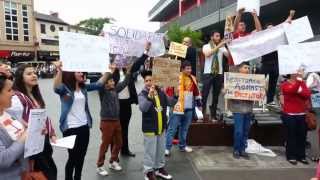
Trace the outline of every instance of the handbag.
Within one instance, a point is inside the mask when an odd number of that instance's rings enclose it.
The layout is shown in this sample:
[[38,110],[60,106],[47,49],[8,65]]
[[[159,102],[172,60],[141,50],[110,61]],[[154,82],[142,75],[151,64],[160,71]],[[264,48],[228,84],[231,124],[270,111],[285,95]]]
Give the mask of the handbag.
[[29,170],[26,171],[22,173],[21,180],[48,180],[47,178],[42,171],[34,171],[34,160],[29,160]]
[[311,110],[307,112],[306,115],[305,122],[306,120],[307,127],[309,131],[315,130],[317,127],[317,120],[316,113],[313,111]]

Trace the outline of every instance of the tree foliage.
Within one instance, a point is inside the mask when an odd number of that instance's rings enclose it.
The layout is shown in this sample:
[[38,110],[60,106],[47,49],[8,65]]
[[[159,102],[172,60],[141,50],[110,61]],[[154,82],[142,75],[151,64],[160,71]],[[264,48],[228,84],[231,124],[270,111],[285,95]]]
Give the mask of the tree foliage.
[[91,18],[84,20],[80,21],[76,26],[80,27],[85,29],[88,34],[95,35],[99,35],[101,32],[105,23],[111,23],[116,20],[113,19],[113,18],[106,17],[108,18]]
[[197,47],[201,47],[202,43],[202,32],[198,31],[194,31],[189,28],[191,27],[189,27],[185,29],[181,27],[181,26],[177,24],[174,24],[170,26],[167,33],[167,36],[170,41],[177,42],[181,43],[184,37],[190,37],[192,40],[194,46]]

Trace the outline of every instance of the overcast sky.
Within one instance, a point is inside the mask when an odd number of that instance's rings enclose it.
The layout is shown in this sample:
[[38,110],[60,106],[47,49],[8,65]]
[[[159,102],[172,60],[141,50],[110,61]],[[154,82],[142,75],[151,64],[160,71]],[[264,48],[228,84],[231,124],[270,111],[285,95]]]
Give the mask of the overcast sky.
[[156,31],[159,27],[159,23],[150,23],[148,20],[148,11],[160,0],[34,0],[35,4],[35,10],[39,12],[48,14],[51,11],[58,12],[61,19],[71,24],[75,24],[84,19],[92,17],[112,17],[116,19],[119,24],[126,25],[132,28],[150,31]]

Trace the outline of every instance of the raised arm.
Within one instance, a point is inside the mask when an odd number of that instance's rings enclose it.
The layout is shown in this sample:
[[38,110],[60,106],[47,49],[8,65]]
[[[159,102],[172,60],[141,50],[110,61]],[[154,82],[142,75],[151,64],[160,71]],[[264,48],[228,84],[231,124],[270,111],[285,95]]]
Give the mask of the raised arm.
[[290,10],[289,15],[285,22],[290,23],[291,23],[295,14],[295,10]]
[[262,26],[258,16],[256,10],[252,10],[254,11],[251,13],[253,17],[255,26],[256,33],[257,32],[262,30]]
[[245,8],[242,8],[238,10],[237,13],[237,14],[234,21],[234,30],[236,31],[239,24],[241,20],[243,12],[245,11]]
[[218,44],[218,45],[213,48],[212,48],[209,46],[204,46],[203,48],[203,52],[205,56],[205,57],[209,57],[216,53],[220,48],[224,46],[227,42],[228,41],[224,40],[222,41]]
[[60,85],[62,84],[62,63],[61,61],[57,61],[52,63],[55,65],[57,71],[56,75],[54,79],[54,89],[55,89]]

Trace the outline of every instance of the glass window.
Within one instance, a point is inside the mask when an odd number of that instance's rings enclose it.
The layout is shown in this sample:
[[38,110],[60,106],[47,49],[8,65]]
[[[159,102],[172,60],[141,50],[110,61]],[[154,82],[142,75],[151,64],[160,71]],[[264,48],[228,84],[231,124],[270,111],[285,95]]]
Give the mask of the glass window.
[[13,29],[13,34],[18,34],[18,29]]
[[10,8],[10,2],[9,1],[5,1],[5,8]]
[[27,5],[22,5],[22,10],[27,10]]
[[12,25],[10,21],[6,21],[6,27],[11,27]]
[[13,9],[12,10],[12,15],[17,15],[17,10]]
[[11,34],[12,33],[12,29],[10,28],[6,28],[6,34]]
[[26,29],[28,29],[28,24],[23,24],[23,28]]
[[5,14],[10,14],[10,9],[9,8],[5,8]]
[[6,35],[7,40],[12,40],[12,35]]
[[59,31],[64,31],[64,28],[63,27],[59,27]]
[[12,26],[13,28],[17,28],[18,27],[18,23],[14,22],[13,21]]
[[12,21],[17,21],[17,16],[12,16]]
[[24,11],[22,12],[23,16],[27,17],[27,13],[28,12]]
[[24,41],[29,41],[29,36],[24,36]]
[[51,25],[50,28],[51,32],[55,32],[56,28],[54,25]]
[[18,41],[18,37],[19,36],[15,35],[13,36],[13,40]]
[[28,30],[24,30],[24,35],[29,35],[29,31]]
[[44,24],[40,24],[41,32],[42,34],[46,34],[46,25]]
[[28,22],[28,18],[23,18],[23,22],[26,23]]
[[11,20],[11,16],[9,15],[5,15],[5,20],[9,20],[10,21]]

